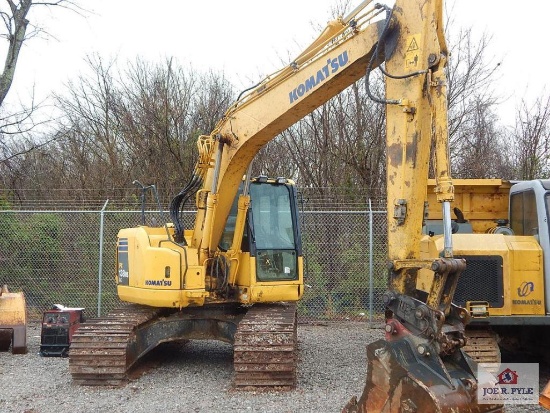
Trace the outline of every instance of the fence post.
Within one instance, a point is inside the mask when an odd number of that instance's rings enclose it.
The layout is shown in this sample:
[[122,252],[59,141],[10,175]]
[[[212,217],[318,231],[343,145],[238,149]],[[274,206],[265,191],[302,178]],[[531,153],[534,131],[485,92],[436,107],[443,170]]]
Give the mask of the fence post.
[[98,317],[101,316],[101,311],[102,289],[102,283],[103,261],[103,250],[104,228],[104,220],[105,210],[108,204],[109,199],[107,199],[104,204],[100,212],[100,219],[99,242],[99,253],[98,276],[98,292],[97,315]]
[[372,323],[373,319],[373,305],[374,297],[373,290],[374,286],[373,277],[373,214],[371,200],[369,197],[368,201],[369,215],[369,322]]

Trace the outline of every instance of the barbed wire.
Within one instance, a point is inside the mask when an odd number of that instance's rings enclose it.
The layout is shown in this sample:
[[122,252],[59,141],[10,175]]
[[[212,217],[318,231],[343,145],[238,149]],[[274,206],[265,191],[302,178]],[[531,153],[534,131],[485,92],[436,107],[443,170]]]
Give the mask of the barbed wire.
[[[18,210],[84,210],[97,211],[105,207],[109,210],[119,210],[139,209],[142,205],[139,192],[133,187],[115,188],[109,190],[85,189],[71,189],[63,188],[43,190],[29,189],[0,189],[0,208]],[[314,187],[297,187],[299,195],[299,202],[303,210],[365,210],[371,208],[377,209],[386,208],[386,200],[384,194],[376,193],[370,193],[359,188],[353,188],[353,192],[348,188]],[[158,201],[148,194],[144,207],[149,210],[158,210]],[[164,212],[168,209],[171,198],[160,196],[160,205]],[[191,202],[185,209],[194,210],[194,206]]]

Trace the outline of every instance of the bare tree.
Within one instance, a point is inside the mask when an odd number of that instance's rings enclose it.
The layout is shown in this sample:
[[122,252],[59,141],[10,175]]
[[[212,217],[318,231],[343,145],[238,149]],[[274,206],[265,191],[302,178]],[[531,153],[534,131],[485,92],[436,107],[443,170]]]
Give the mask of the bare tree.
[[499,126],[497,117],[492,110],[493,104],[479,97],[475,97],[470,103],[470,113],[464,120],[461,126],[456,131],[456,141],[460,142],[460,150],[455,150],[453,159],[454,175],[457,178],[512,178],[512,168],[506,142],[507,133],[503,127]]
[[534,104],[530,105],[523,99],[517,112],[514,132],[516,169],[517,178],[526,180],[548,178],[550,177],[550,96],[541,96],[536,99]]
[[199,135],[210,133],[233,99],[233,91],[225,77],[211,72],[202,75],[191,68],[185,70],[169,58],[164,63],[152,64],[139,60],[130,66],[125,75],[126,81],[121,83],[119,90],[120,96],[117,112],[122,121],[121,130],[129,165],[128,170],[132,175],[132,179],[138,179],[144,182],[155,183],[167,194],[176,194],[191,175],[197,156],[196,142]]
[[0,16],[4,24],[3,28],[0,32],[0,36],[6,39],[8,44],[4,66],[0,76],[0,105],[1,107],[11,87],[13,80],[20,52],[25,41],[43,30],[37,27],[29,31],[28,30],[30,23],[27,17],[32,7],[39,6],[58,6],[77,9],[76,3],[70,0],[54,0],[50,1],[32,0],[20,0],[17,2],[13,0],[5,0],[4,6],[0,6]]
[[[203,75],[184,70],[170,59],[157,65],[137,60],[120,72],[114,63],[96,57],[90,60],[91,75],[79,78],[70,85],[67,95],[59,97],[58,105],[64,112],[64,123],[51,138],[56,140],[49,148],[40,148],[43,153],[51,150],[54,155],[47,159],[57,167],[50,170],[44,186],[56,184],[100,189],[126,187],[135,179],[148,183],[156,183],[164,194],[176,193],[185,181],[195,162],[197,137],[211,131],[232,101],[233,91],[225,78],[212,72]],[[255,159],[253,173],[294,178],[300,186],[317,187],[323,197],[333,188],[344,188],[343,196],[365,200],[365,195],[377,197],[385,191],[385,107],[368,99],[364,80],[360,80],[295,124],[266,146]],[[493,91],[492,82],[498,74],[498,66],[487,55],[490,36],[474,41],[471,30],[461,30],[456,37],[449,36],[452,54],[449,66],[449,100],[452,156],[458,177],[512,177],[508,163],[506,139],[508,134],[500,125],[496,114],[498,100]],[[41,170],[29,165],[38,159],[26,154],[23,162],[10,162],[9,176],[17,176],[20,186],[31,172]],[[371,78],[371,89],[379,96],[383,96],[383,78]],[[344,15],[350,1],[343,0],[335,12]],[[34,175],[35,182],[45,178]]]
[[492,38],[484,33],[480,39],[475,39],[471,29],[460,29],[456,36],[449,36],[450,50],[450,59],[447,68],[447,73],[449,85],[448,92],[449,120],[449,131],[451,151],[455,153],[463,150],[462,146],[469,143],[464,142],[465,134],[460,132],[461,127],[473,122],[475,118],[479,116],[479,108],[483,107],[485,112],[498,104],[498,98],[494,92],[494,83],[497,79],[500,63],[496,63],[487,56],[488,47]]
[[[0,73],[0,163],[9,163],[8,168],[13,167],[13,159],[26,154],[31,151],[42,148],[57,138],[40,139],[31,133],[39,126],[49,123],[52,117],[44,113],[39,118],[35,115],[43,106],[44,102],[36,101],[34,94],[30,97],[30,102],[10,102],[10,106],[4,104],[13,82],[20,53],[25,42],[39,34],[48,34],[44,28],[32,24],[28,18],[29,14],[38,6],[49,8],[54,7],[63,8],[79,13],[84,10],[77,5],[77,0],[0,0],[0,17],[3,24],[0,24],[0,38],[4,38],[8,44],[6,50],[4,65]],[[25,146],[20,145],[25,141]]]
[[10,12],[0,11],[0,14],[3,20],[6,32],[3,36],[8,40],[9,44],[7,51],[4,67],[0,77],[0,104],[1,106],[11,86],[13,80],[18,59],[21,48],[26,38],[27,27],[29,23],[27,19],[27,15],[30,9],[33,4],[33,0],[22,0],[17,4],[10,0],[6,0],[9,7]]
[[[0,176],[4,173],[4,182],[20,187],[33,188],[35,196],[54,188],[68,189],[64,196],[71,196],[71,191],[85,189],[98,198],[131,196],[136,193],[131,181],[138,180],[147,184],[157,184],[160,194],[168,198],[179,191],[189,177],[196,160],[196,143],[198,135],[210,132],[233,99],[233,92],[225,77],[209,72],[203,75],[191,70],[185,70],[170,59],[156,65],[139,59],[120,70],[115,61],[106,61],[98,56],[90,56],[88,60],[90,72],[70,82],[65,93],[57,96],[57,106],[63,116],[58,122],[57,131],[50,136],[51,143],[0,165]],[[24,141],[10,147],[15,151],[22,151],[31,143]],[[47,160],[48,165],[38,165],[39,160]]]

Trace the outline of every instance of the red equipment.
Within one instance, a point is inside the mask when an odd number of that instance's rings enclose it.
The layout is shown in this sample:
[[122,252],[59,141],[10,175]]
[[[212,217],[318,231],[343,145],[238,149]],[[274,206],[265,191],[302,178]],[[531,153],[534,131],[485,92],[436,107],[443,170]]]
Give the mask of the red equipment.
[[55,304],[53,308],[44,312],[42,322],[40,356],[56,356],[67,357],[73,334],[79,326],[84,320],[83,312],[84,308],[71,308],[65,307],[59,304]]

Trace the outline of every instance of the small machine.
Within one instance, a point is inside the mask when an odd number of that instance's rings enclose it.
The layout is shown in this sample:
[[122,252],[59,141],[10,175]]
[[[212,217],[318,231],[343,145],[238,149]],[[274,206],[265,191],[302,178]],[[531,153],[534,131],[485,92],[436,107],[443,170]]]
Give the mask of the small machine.
[[47,356],[67,357],[73,334],[79,326],[84,320],[83,312],[84,308],[69,308],[59,304],[55,304],[52,309],[48,310],[43,313],[41,336],[40,356]]

